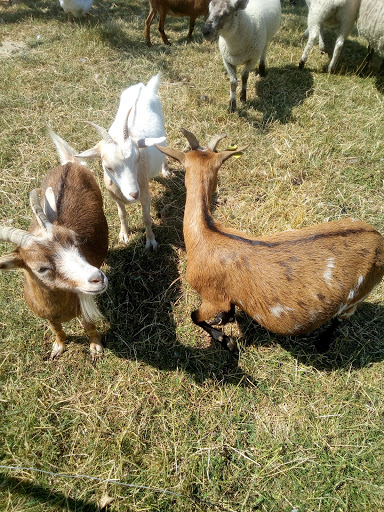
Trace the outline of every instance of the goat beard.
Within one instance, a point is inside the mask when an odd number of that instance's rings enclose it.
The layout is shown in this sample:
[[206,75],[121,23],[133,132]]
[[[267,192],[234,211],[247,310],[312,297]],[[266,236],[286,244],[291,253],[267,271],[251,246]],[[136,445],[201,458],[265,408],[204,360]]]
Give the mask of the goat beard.
[[78,293],[78,296],[82,315],[87,322],[91,323],[95,323],[95,322],[104,318],[100,311],[98,309],[95,302],[94,296],[88,294],[82,293]]

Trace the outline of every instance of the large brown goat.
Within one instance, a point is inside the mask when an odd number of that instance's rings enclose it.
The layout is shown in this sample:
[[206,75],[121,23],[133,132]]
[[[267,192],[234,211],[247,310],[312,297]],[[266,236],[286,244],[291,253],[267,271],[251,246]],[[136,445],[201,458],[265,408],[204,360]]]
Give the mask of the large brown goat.
[[90,349],[92,361],[103,353],[101,340],[94,323],[101,316],[92,297],[103,292],[107,289],[107,278],[99,268],[105,259],[108,247],[108,229],[103,207],[101,192],[92,173],[86,166],[76,163],[73,154],[68,153],[66,143],[56,135],[52,134],[56,145],[63,141],[61,157],[63,162],[67,153],[69,162],[52,169],[44,179],[41,192],[37,189],[31,192],[30,197],[31,206],[34,213],[28,232],[10,227],[0,226],[0,240],[8,241],[17,245],[16,251],[0,258],[0,270],[22,269],[24,273],[24,295],[28,305],[35,315],[48,321],[52,330],[57,337],[52,348],[51,359],[59,356],[65,349],[66,336],[61,323],[81,315],[84,328],[90,338]]
[[200,16],[207,16],[208,12],[209,0],[149,0],[150,10],[145,22],[145,36],[147,45],[151,47],[150,28],[156,14],[159,13],[159,20],[158,29],[163,42],[167,45],[171,45],[165,33],[164,27],[166,15],[181,17],[189,17],[190,19],[189,29],[187,38],[191,42],[196,18]]
[[[350,218],[260,237],[252,237],[245,233],[222,226],[213,219],[210,209],[212,195],[216,189],[218,170],[226,160],[242,150],[216,152],[216,147],[222,136],[216,136],[206,148],[202,148],[193,134],[182,129],[193,150],[186,153],[170,148],[157,146],[159,150],[182,163],[185,168],[185,183],[187,191],[183,229],[187,255],[186,279],[202,298],[202,305],[192,313],[192,320],[210,334],[212,338],[231,350],[235,348],[235,342],[211,325],[224,324],[233,318],[235,304],[261,325],[274,333],[285,335],[298,335],[308,333],[334,318],[346,318],[353,314],[357,307],[380,281],[384,274],[384,238],[375,228],[363,222]],[[215,317],[210,324],[206,321]]]

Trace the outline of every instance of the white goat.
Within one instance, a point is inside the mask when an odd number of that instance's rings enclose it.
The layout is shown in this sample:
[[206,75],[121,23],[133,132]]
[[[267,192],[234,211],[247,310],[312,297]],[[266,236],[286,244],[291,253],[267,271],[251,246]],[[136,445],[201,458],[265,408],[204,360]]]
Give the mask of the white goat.
[[30,225],[29,232],[7,226],[0,226],[0,240],[9,241],[19,246],[14,252],[0,258],[0,270],[22,269],[24,273],[24,295],[29,308],[39,317],[47,320],[57,339],[53,344],[51,358],[57,357],[64,351],[66,336],[61,324],[81,314],[83,326],[90,338],[90,349],[92,361],[103,353],[100,336],[95,328],[95,321],[101,316],[92,297],[106,290],[108,282],[106,276],[99,269],[105,259],[108,248],[108,227],[103,211],[101,192],[91,171],[85,166],[75,162],[74,151],[56,134],[50,133],[59,151],[61,162],[65,165],[60,165],[49,172],[42,183],[41,199],[40,190],[36,189],[30,193],[31,206],[35,215]]
[[84,15],[89,18],[89,12],[93,4],[93,0],[59,0],[60,4],[63,9],[67,14],[68,18],[68,22],[73,23],[73,16],[77,18],[82,17],[80,16]]
[[249,72],[259,64],[259,76],[265,76],[265,62],[267,47],[280,26],[281,16],[281,7],[280,0],[211,0],[209,7],[209,14],[203,29],[203,35],[208,40],[213,39],[215,35],[219,34],[219,47],[225,67],[230,79],[230,94],[229,111],[234,112],[236,108],[237,66],[244,65],[242,73],[242,85],[240,97],[240,101],[246,101],[246,91]]
[[361,0],[359,14],[357,24],[358,30],[360,35],[366,38],[369,44],[370,54],[371,58],[374,51],[381,57],[384,58],[384,0]]
[[[223,324],[234,319],[235,305],[264,327],[275,333],[283,335],[296,335],[308,333],[334,318],[348,318],[384,276],[384,237],[372,226],[354,219],[345,219],[259,237],[252,237],[247,234],[221,225],[213,219],[210,209],[211,198],[217,186],[218,170],[225,161],[245,148],[217,152],[216,148],[223,135],[214,137],[206,148],[201,147],[195,136],[186,130],[182,130],[189,142],[192,150],[185,153],[173,148],[157,147],[163,152],[182,163],[185,168],[185,183],[187,191],[183,227],[187,258],[186,279],[202,298],[202,305],[192,313],[192,320],[230,351],[235,349],[235,342],[211,325]],[[324,341],[317,347],[323,351],[329,343],[329,339]],[[216,319],[210,323],[206,322],[212,318]]]
[[319,45],[321,52],[325,51],[325,47],[322,30],[323,24],[328,24],[337,28],[337,38],[331,60],[328,66],[328,72],[333,72],[345,40],[351,32],[358,15],[360,0],[306,0],[309,9],[308,15],[307,29],[303,35],[308,35],[308,41],[300,60],[299,67],[303,68],[308,58],[310,52],[317,39],[319,40]]
[[160,101],[157,93],[160,82],[160,72],[150,80],[146,86],[141,83],[132,86],[123,91],[121,95],[120,104],[114,121],[108,131],[94,123],[90,123],[99,133],[104,138],[92,148],[76,156],[80,158],[101,158],[104,174],[105,185],[110,195],[116,202],[121,223],[121,228],[119,238],[125,244],[128,240],[128,228],[125,204],[136,202],[139,198],[142,206],[143,220],[146,230],[146,248],[156,250],[158,245],[151,228],[149,179],[162,172],[164,176],[168,175],[166,159],[152,144],[166,144],[166,136],[162,111]]

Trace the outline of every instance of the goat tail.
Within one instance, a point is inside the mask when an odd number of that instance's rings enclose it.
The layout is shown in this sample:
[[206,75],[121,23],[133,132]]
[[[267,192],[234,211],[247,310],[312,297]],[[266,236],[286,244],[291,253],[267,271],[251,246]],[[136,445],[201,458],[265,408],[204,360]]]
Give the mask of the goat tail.
[[97,307],[95,300],[93,295],[83,293],[79,293],[78,296],[80,304],[81,310],[82,315],[87,322],[91,323],[95,323],[95,322],[104,318],[103,316]]

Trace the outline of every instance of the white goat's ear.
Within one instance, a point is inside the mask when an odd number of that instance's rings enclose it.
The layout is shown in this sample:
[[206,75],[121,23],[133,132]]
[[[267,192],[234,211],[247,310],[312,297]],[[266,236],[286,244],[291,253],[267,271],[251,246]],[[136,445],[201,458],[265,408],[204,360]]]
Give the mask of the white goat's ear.
[[156,144],[156,148],[168,156],[178,161],[183,164],[185,161],[185,153],[182,152],[176,149],[168,147],[160,146]]
[[23,260],[20,257],[17,252],[13,252],[9,254],[1,257],[0,258],[0,270],[11,270],[19,268],[23,268],[24,266]]
[[159,144],[163,143],[166,141],[166,137],[162,136],[164,137],[152,138],[135,139],[131,137],[140,149],[147,147],[150,147]]
[[57,218],[57,207],[55,198],[54,193],[52,187],[48,187],[45,193],[44,201],[44,205],[43,209],[45,214],[50,222],[53,223]]
[[94,146],[94,147],[79,154],[75,155],[76,158],[92,159],[101,157],[101,153],[99,148],[98,145]]

